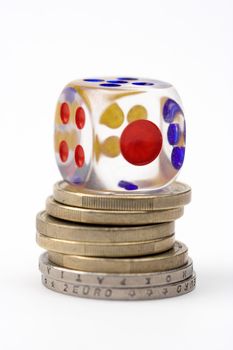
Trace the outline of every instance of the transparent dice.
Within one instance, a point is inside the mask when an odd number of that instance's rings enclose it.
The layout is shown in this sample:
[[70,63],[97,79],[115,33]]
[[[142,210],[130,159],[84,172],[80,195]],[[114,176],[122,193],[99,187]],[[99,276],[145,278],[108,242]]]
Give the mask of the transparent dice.
[[174,180],[182,167],[184,159],[186,131],[184,117],[179,96],[173,86],[167,83],[155,80],[130,77],[111,77],[107,78],[92,78],[74,81],[66,86],[60,96],[57,104],[55,120],[55,149],[57,164],[64,180],[93,190],[117,192],[122,191],[133,192],[137,191],[141,193],[160,189],[166,186]]

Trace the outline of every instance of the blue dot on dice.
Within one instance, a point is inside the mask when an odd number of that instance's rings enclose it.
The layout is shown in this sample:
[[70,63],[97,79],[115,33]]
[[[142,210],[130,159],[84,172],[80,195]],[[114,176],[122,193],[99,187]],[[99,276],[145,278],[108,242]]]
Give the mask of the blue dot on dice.
[[89,82],[103,82],[104,80],[103,79],[89,78],[88,79],[84,79],[84,81]]
[[120,87],[121,85],[122,84],[112,83],[101,83],[100,86],[107,87]]
[[64,98],[67,101],[71,103],[74,101],[75,97],[76,91],[75,89],[71,87],[68,87],[63,90]]
[[177,113],[179,113],[183,114],[183,113],[180,107],[174,100],[170,99],[168,99],[165,103],[163,109],[163,117],[166,122],[171,123],[173,122],[175,117]]
[[185,147],[174,147],[172,151],[171,157],[171,161],[174,168],[178,170],[182,167],[184,159],[185,153]]
[[118,184],[118,186],[125,189],[129,191],[133,190],[137,190],[138,188],[138,186],[134,184],[127,181],[121,180]]
[[170,145],[175,145],[179,143],[181,132],[180,133],[180,128],[179,124],[175,123],[174,124],[170,124],[168,128],[167,135],[168,141]]
[[149,86],[154,85],[154,83],[148,82],[134,82],[131,84],[139,86]]

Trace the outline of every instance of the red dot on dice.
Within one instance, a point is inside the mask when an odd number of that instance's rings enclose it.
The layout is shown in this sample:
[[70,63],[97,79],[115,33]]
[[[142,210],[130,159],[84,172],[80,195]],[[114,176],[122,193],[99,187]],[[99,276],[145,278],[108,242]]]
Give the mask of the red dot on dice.
[[63,142],[62,140],[59,146],[59,152],[60,158],[62,162],[66,162],[68,158],[69,154],[69,148],[67,143],[64,139]]
[[69,105],[65,102],[61,104],[60,111],[60,117],[63,124],[67,124],[69,122],[70,112]]
[[75,121],[78,129],[82,129],[84,127],[85,123],[85,112],[83,108],[82,107],[78,107],[76,111],[75,117]]
[[150,163],[157,158],[161,150],[162,146],[162,135],[160,129],[153,122],[146,120],[136,120],[138,121],[131,122],[123,131],[121,135],[120,142],[120,146],[123,157],[130,163],[134,165],[141,166],[145,165]]
[[80,168],[84,165],[85,159],[85,154],[82,146],[81,145],[77,145],[75,149],[75,155],[74,153],[76,165]]

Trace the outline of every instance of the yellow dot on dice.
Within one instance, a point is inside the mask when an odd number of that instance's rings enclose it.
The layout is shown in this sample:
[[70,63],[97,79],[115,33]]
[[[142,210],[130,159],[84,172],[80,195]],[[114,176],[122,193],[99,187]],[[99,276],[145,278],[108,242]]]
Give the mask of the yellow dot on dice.
[[127,119],[129,123],[137,120],[143,119],[147,119],[147,111],[145,107],[141,105],[134,105],[129,111],[127,117]]
[[104,141],[101,146],[101,150],[104,155],[112,158],[117,157],[120,153],[120,146],[119,137],[115,136],[111,136],[104,140]]
[[102,113],[102,114],[100,118],[100,123],[105,125],[109,127],[114,129],[120,127],[122,124],[124,120],[124,114],[122,110],[119,106],[119,105],[115,103],[111,105]]

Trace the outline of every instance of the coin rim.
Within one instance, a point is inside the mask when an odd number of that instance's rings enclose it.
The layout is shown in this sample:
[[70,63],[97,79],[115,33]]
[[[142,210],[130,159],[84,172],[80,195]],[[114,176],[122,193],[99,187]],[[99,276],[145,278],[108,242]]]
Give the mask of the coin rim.
[[168,250],[172,248],[175,242],[175,234],[162,238],[154,240],[137,242],[115,243],[102,243],[96,242],[88,243],[90,242],[73,241],[63,240],[49,237],[41,234],[37,232],[36,237],[36,241],[39,246],[47,250],[58,252],[65,254],[85,256],[104,257],[132,257],[145,255],[157,254]]
[[154,224],[133,226],[109,226],[93,225],[82,223],[76,223],[69,221],[67,221],[53,217],[45,211],[42,211],[37,214],[36,221],[36,230],[41,234],[58,239],[64,239],[73,241],[94,242],[115,243],[132,242],[152,240],[162,238],[171,235],[175,233],[175,221]]
[[[78,207],[93,209],[116,210],[133,210],[149,210],[147,211],[162,209],[169,209],[183,206],[190,203],[192,191],[190,186],[182,182],[174,182],[168,186],[182,185],[186,188],[184,190],[177,193],[168,192],[162,193],[158,191],[148,194],[117,192],[113,193],[105,191],[96,191],[82,187],[79,187],[66,181],[58,181],[53,188],[53,195],[56,201],[62,204]],[[174,202],[174,197],[175,199],[175,205]],[[74,189],[73,191],[69,189]]]
[[[120,288],[114,287],[106,287],[87,285],[79,285],[69,282],[56,280],[42,274],[42,284],[47,288],[53,291],[63,294],[79,297],[92,299],[107,300],[145,300],[162,299],[179,296],[187,294],[195,289],[196,285],[196,274],[195,272],[188,278],[178,282],[164,285],[157,286],[139,287]],[[73,290],[75,286],[76,287],[81,287],[95,290],[96,289],[105,290],[105,295],[107,290],[109,290],[123,294],[116,296],[112,297],[111,294],[108,298],[107,295],[98,297],[96,295],[84,294],[77,294],[67,291],[70,286]],[[177,287],[185,285],[185,283],[193,282],[192,286],[186,291],[183,289],[183,287],[179,294],[177,291]],[[136,295],[136,292],[143,291],[150,291],[154,290],[159,294],[151,295]],[[45,283],[44,279],[49,280],[51,284],[54,283],[58,283],[60,289],[62,284],[67,290],[66,291],[60,290],[54,285],[53,287],[48,285],[48,283]],[[171,289],[176,288],[176,293],[167,291],[167,294],[162,294],[162,289]],[[130,298],[131,291],[134,293]]]
[[[187,264],[176,269],[173,269],[160,272],[130,273],[132,274],[120,273],[100,273],[88,272],[76,270],[68,269],[57,265],[49,261],[47,252],[40,255],[39,262],[39,269],[42,274],[49,276],[57,280],[63,281],[67,281],[73,283],[87,284],[95,286],[118,286],[122,288],[129,287],[146,286],[155,285],[161,285],[178,282],[182,280],[182,278],[176,279],[176,275],[183,275],[185,270],[188,273],[186,278],[190,277],[193,273],[193,261],[189,256]],[[171,283],[166,280],[166,276],[171,276]],[[148,279],[150,279],[150,283],[148,285]],[[154,278],[157,281],[153,281]]]
[[46,209],[49,215],[61,219],[69,221],[93,224],[98,224],[117,225],[121,226],[157,223],[161,223],[165,222],[174,221],[181,217],[184,212],[184,207],[181,207],[163,210],[151,211],[119,211],[103,210],[82,208],[69,206],[62,204],[58,202],[51,196],[46,200]]
[[[188,260],[188,249],[186,245],[178,241],[176,241],[173,248],[163,253],[147,256],[132,258],[110,258],[90,257],[74,255],[70,255],[48,251],[49,260],[57,265],[70,269],[101,273],[135,273],[152,272],[163,271],[180,267],[186,264]],[[178,245],[178,249],[174,250]],[[171,255],[173,250],[174,255]],[[164,266],[161,266],[162,262]]]

